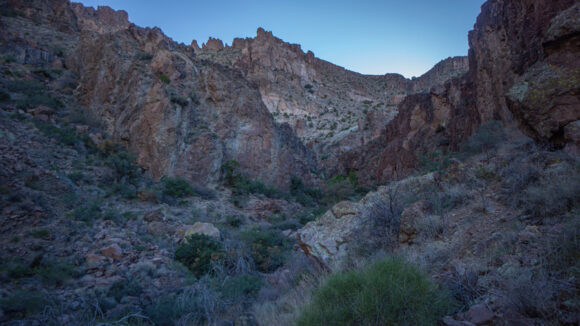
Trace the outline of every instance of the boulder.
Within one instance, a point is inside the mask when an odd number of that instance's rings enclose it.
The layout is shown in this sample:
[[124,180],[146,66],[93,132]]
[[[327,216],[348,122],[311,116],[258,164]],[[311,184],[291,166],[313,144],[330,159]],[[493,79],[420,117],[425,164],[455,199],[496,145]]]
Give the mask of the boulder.
[[115,260],[121,260],[123,256],[123,252],[117,243],[108,246],[101,249],[101,254],[106,257],[111,258]]
[[191,226],[187,226],[185,229],[184,238],[186,238],[191,235],[198,234],[200,234],[208,236],[219,240],[221,235],[219,229],[216,228],[212,223],[196,222],[195,224]]
[[483,325],[491,325],[493,320],[495,317],[494,313],[487,308],[485,304],[478,304],[471,307],[465,314],[465,319],[470,322],[478,326]]

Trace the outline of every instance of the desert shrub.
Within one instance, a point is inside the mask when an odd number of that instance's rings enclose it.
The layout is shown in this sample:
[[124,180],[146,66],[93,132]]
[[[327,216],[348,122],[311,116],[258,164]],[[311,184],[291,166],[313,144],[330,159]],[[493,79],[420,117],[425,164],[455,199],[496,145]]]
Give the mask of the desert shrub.
[[526,212],[538,216],[545,216],[562,214],[570,210],[580,203],[580,170],[569,166],[549,171],[541,176],[538,182],[527,187],[523,193],[523,195],[520,199],[520,205],[525,208]]
[[285,196],[281,191],[271,186],[266,185],[260,181],[256,180],[250,180],[239,171],[240,165],[236,160],[228,160],[222,165],[221,169],[224,183],[232,189],[232,202],[238,207],[243,206],[247,199],[247,195],[250,193],[255,194],[261,194],[271,198],[281,198]]
[[202,325],[206,324],[210,325],[214,324],[216,314],[224,308],[224,303],[220,300],[219,296],[212,287],[211,281],[206,278],[203,278],[194,284],[185,288],[178,295],[169,295],[161,298],[152,305],[145,309],[145,313],[155,325],[162,326],[185,325]]
[[245,300],[255,297],[262,286],[262,280],[259,276],[255,275],[247,274],[243,274],[229,279],[224,283],[222,290],[222,294],[225,299],[236,301]]
[[344,179],[344,180],[339,182],[335,181],[331,182],[327,188],[324,194],[323,203],[329,206],[341,201],[349,199],[354,193],[355,188],[353,184],[351,184],[348,180]]
[[192,184],[191,187],[195,195],[196,196],[207,200],[216,199],[217,197],[215,191],[205,186],[197,184]]
[[440,172],[445,171],[450,162],[451,154],[446,154],[440,151],[433,151],[429,152],[419,155],[418,165],[419,169],[422,173],[436,172]]
[[471,270],[467,270],[462,273],[455,272],[442,280],[442,282],[449,291],[455,302],[457,311],[462,311],[466,310],[474,304],[476,299],[482,294],[482,290],[478,283],[479,278],[477,272]]
[[546,164],[541,157],[539,162],[535,162],[530,159],[523,159],[511,161],[500,173],[502,182],[502,199],[513,207],[522,209],[525,213],[538,217],[543,217],[559,215],[571,210],[580,202],[580,166],[565,161],[551,165],[545,170],[540,167]]
[[444,203],[446,203],[448,209],[452,209],[458,207],[462,205],[471,198],[469,191],[463,184],[456,184],[446,189],[442,195]]
[[290,192],[297,202],[306,207],[310,206],[314,206],[319,203],[322,198],[322,191],[319,189],[307,187],[300,178],[292,175],[291,180]]
[[165,84],[169,84],[171,81],[169,77],[165,74],[161,73],[158,77],[159,77],[160,81]]
[[29,233],[32,237],[37,238],[45,238],[49,236],[50,235],[50,231],[46,229],[37,229],[33,231],[32,231]]
[[118,195],[125,199],[133,199],[137,198],[137,189],[134,185],[125,183],[113,183],[107,190],[107,196],[116,195]]
[[153,58],[154,57],[153,54],[145,52],[138,52],[135,56],[136,59],[138,60],[147,61],[151,61]]
[[86,125],[93,128],[102,129],[103,127],[101,119],[90,109],[85,107],[77,107],[69,113],[68,117],[68,121],[71,123]]
[[360,240],[360,246],[356,249],[362,254],[369,254],[379,250],[387,250],[391,249],[396,245],[400,228],[401,219],[401,215],[403,208],[401,194],[396,186],[388,189],[386,197],[376,196],[369,198],[367,207],[364,212],[365,216],[364,219],[368,221],[367,227],[359,232]]
[[66,127],[60,128],[50,123],[39,120],[34,120],[34,124],[38,130],[40,130],[45,136],[50,137],[65,145],[72,146],[76,144],[80,139],[74,129]]
[[77,274],[75,266],[65,261],[55,260],[48,260],[44,259],[46,260],[41,261],[38,266],[34,268],[34,273],[39,276],[42,281],[45,285],[54,286],[60,286],[69,279],[73,277]]
[[399,259],[388,258],[377,262],[363,269],[337,274],[330,276],[322,286],[315,291],[312,302],[304,310],[298,320],[298,325],[304,326],[313,325],[436,325],[438,320],[446,314],[452,307],[452,301],[447,292],[431,282],[428,277],[414,266],[406,263]]
[[226,224],[227,224],[235,228],[239,227],[242,223],[242,221],[239,217],[231,215],[228,215],[226,218]]
[[256,180],[252,181],[249,181],[249,192],[255,194],[260,194],[264,195],[269,198],[282,198],[283,194],[280,190],[275,188],[271,186],[266,185],[260,181]]
[[9,318],[14,319],[24,318],[32,315],[40,311],[49,304],[49,302],[45,295],[38,292],[33,292],[19,291],[5,298],[0,299],[0,307]]
[[547,266],[551,271],[560,273],[565,277],[576,282],[576,288],[580,293],[580,211],[577,210],[571,213],[572,217],[570,221],[568,222],[561,235],[553,242],[553,246],[548,253],[546,258]]
[[6,102],[11,100],[11,98],[10,94],[7,93],[3,91],[0,91],[0,102]]
[[101,207],[100,209],[101,203],[98,201],[90,201],[82,205],[73,210],[72,215],[75,219],[81,221],[90,223],[97,219],[101,218]]
[[109,288],[107,292],[107,296],[114,298],[117,302],[121,302],[121,299],[127,296],[139,296],[142,291],[142,287],[133,280],[122,279],[113,283]]
[[163,191],[164,195],[171,196],[177,198],[184,198],[182,197],[190,196],[194,194],[194,192],[191,186],[188,182],[183,179],[177,177],[173,178],[169,177],[164,177],[160,180],[163,185]]
[[200,277],[211,272],[212,262],[225,259],[225,253],[220,242],[205,235],[194,234],[187,237],[186,239],[175,252],[175,259],[184,265],[196,276]]
[[15,80],[6,82],[6,87],[9,91],[13,92],[22,93],[26,95],[33,95],[39,93],[44,92],[44,86],[41,82],[34,80]]
[[105,160],[105,165],[113,170],[114,173],[115,183],[130,183],[134,184],[138,182],[139,176],[139,169],[136,164],[136,158],[134,154],[124,151],[120,151],[110,154]]
[[504,133],[503,126],[502,122],[497,120],[491,120],[481,124],[475,133],[469,137],[463,147],[463,150],[468,152],[475,153],[479,153],[488,151],[497,147],[498,144],[502,141],[504,137]]
[[82,171],[75,170],[67,175],[68,178],[72,181],[76,183],[78,183],[84,180],[84,175],[82,172]]
[[25,98],[16,101],[17,107],[24,109],[33,108],[42,105],[47,106],[53,108],[61,108],[65,105],[58,99],[42,93],[35,94],[29,95]]
[[271,272],[282,266],[287,256],[288,251],[290,248],[290,244],[287,239],[283,236],[279,230],[253,229],[254,230],[247,231],[241,234],[242,238],[248,245],[251,251],[252,256],[258,268],[261,272]]
[[549,279],[545,272],[535,273],[528,268],[520,269],[517,274],[510,278],[506,285],[506,297],[507,303],[513,307],[519,312],[525,316],[535,318],[550,319],[558,309],[554,300],[558,291],[557,286],[554,281]]

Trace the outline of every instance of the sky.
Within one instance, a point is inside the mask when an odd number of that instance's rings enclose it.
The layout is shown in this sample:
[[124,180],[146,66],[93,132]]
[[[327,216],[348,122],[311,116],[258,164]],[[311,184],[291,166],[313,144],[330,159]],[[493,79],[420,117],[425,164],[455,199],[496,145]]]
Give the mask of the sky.
[[467,55],[468,47],[467,32],[472,29],[484,0],[332,0],[289,1],[275,0],[181,0],[79,0],[87,6],[104,5],[127,11],[131,22],[143,27],[160,27],[164,33],[179,42],[190,44],[194,38],[200,46],[211,36],[230,44],[235,37],[255,37],[257,28],[261,27],[287,42],[300,44],[305,52],[310,50],[319,58],[360,73],[371,74],[399,73],[407,77],[420,76],[440,61],[451,56]]

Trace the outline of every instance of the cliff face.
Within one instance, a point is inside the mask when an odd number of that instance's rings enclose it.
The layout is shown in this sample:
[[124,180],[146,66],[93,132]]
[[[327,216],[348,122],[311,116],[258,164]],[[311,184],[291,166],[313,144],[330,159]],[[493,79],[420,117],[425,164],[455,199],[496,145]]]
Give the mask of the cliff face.
[[[565,150],[572,154],[578,155],[580,106],[579,44],[579,5],[567,0],[553,1],[486,1],[473,29],[469,34],[469,72],[440,86],[432,87],[429,95],[409,96],[401,103],[397,117],[389,123],[380,137],[364,146],[341,155],[339,172],[358,171],[359,179],[369,182],[384,181],[404,174],[416,166],[419,155],[437,150],[455,150],[477,127],[480,123],[489,120],[500,120],[509,125],[519,126],[523,131],[537,140]],[[375,171],[370,178],[367,171]]]
[[316,158],[294,135],[293,130],[275,123],[262,101],[258,89],[237,71],[220,65],[198,60],[190,47],[175,43],[158,29],[143,29],[128,22],[126,12],[117,12],[101,6],[96,10],[64,1],[36,1],[32,3],[18,3],[13,6],[27,16],[46,23],[41,27],[48,34],[63,33],[59,38],[69,40],[58,56],[51,51],[53,44],[42,45],[32,37],[19,37],[19,24],[26,24],[24,19],[9,20],[5,30],[10,34],[3,43],[24,58],[27,53],[38,53],[39,60],[46,59],[48,66],[57,64],[76,73],[78,86],[74,94],[92,114],[102,119],[114,140],[125,143],[128,149],[136,154],[140,165],[157,178],[167,175],[177,175],[198,183],[215,182],[220,178],[222,164],[228,160],[239,161],[242,173],[282,188],[287,186],[292,175],[298,176],[309,182],[315,178],[310,171],[316,171]]
[[305,53],[299,45],[286,43],[275,37],[272,33],[259,28],[255,38],[235,39],[231,47],[210,51],[206,49],[195,52],[198,57],[206,59],[239,69],[245,77],[258,85],[263,102],[279,123],[288,123],[305,143],[316,152],[326,168],[333,169],[338,163],[336,159],[340,154],[357,148],[371,141],[380,135],[385,126],[397,113],[397,106],[410,94],[428,91],[431,87],[451,78],[465,73],[468,67],[466,58],[449,58],[421,77],[411,80],[397,74],[388,74],[375,76],[358,74],[315,57],[312,52]]

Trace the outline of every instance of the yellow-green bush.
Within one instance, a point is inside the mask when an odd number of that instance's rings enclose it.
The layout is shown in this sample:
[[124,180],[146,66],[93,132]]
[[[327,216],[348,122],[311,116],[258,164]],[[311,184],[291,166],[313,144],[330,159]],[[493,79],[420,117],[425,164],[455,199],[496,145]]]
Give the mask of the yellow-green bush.
[[389,258],[375,263],[368,267],[363,269],[332,275],[314,294],[313,300],[303,311],[298,321],[299,326],[329,325],[436,325],[438,320],[452,309],[452,301],[448,293],[430,281],[428,277],[414,266],[406,263],[399,259]]

